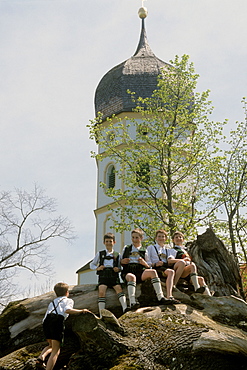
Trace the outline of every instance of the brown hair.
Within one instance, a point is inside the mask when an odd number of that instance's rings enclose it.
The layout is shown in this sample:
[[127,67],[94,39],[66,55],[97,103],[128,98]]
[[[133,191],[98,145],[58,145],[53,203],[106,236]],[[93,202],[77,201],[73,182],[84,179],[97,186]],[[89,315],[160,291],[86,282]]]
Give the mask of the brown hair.
[[67,293],[69,289],[69,285],[65,283],[59,282],[61,283],[57,283],[54,287],[54,290],[56,294],[57,298],[58,297],[64,296]]
[[131,235],[134,233],[140,234],[138,235],[142,238],[143,238],[144,232],[139,228],[135,228],[135,229],[131,231]]
[[167,239],[168,234],[164,229],[161,229],[157,230],[155,234],[155,239],[159,233],[161,233],[165,235]]
[[115,243],[115,235],[112,233],[106,233],[104,236],[103,241],[105,242],[106,239],[112,239]]
[[176,235],[180,235],[184,240],[184,234],[182,232],[178,231],[174,232],[174,234],[172,236],[172,241],[174,239]]

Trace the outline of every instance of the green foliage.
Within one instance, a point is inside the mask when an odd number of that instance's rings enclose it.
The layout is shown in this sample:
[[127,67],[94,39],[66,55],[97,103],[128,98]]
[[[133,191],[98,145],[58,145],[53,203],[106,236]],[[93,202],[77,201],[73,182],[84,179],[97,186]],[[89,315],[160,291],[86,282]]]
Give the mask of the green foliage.
[[130,118],[120,119],[113,117],[103,122],[100,115],[90,123],[90,137],[96,140],[99,144],[99,154],[92,153],[97,160],[102,160],[106,157],[110,158],[116,165],[116,175],[124,185],[120,188],[107,188],[105,184],[101,184],[105,189],[107,195],[113,198],[118,206],[116,209],[115,228],[120,231],[130,228],[131,224],[142,228],[148,235],[152,235],[154,230],[160,227],[170,228],[171,232],[178,228],[188,232],[194,232],[197,213],[195,206],[195,194],[200,183],[201,166],[207,159],[209,146],[214,147],[221,128],[208,120],[208,116],[212,110],[211,103],[208,99],[209,91],[200,94],[195,92],[198,76],[194,70],[193,64],[189,62],[189,58],[185,54],[180,61],[177,56],[172,63],[173,67],[163,70],[158,79],[157,89],[150,98],[135,97],[135,93],[130,92],[136,104],[135,113],[138,113],[138,118]]
[[[158,78],[157,87],[151,98],[136,97],[134,92],[129,92],[136,104],[136,110],[127,118],[112,117],[103,122],[100,114],[90,125],[90,137],[99,143],[99,153],[92,155],[99,161],[109,158],[115,165],[115,173],[118,180],[114,188],[108,188],[103,182],[101,186],[105,189],[105,193],[115,201],[114,215],[115,231],[130,230],[134,225],[143,229],[148,237],[152,238],[155,230],[161,227],[169,229],[171,233],[176,229],[186,232],[187,236],[195,234],[197,226],[212,224],[221,234],[236,256],[240,248],[246,261],[244,242],[247,234],[247,224],[246,209],[247,191],[246,122],[237,123],[235,129],[231,131],[227,139],[222,132],[227,122],[213,122],[208,119],[212,109],[208,91],[200,93],[196,91],[198,76],[195,72],[193,64],[189,62],[188,56],[184,55],[180,60],[177,56],[170,66],[164,69]],[[244,99],[245,116],[246,118],[246,104]]]
[[225,138],[223,143],[225,150],[219,149],[211,157],[204,169],[204,182],[207,193],[207,210],[211,210],[210,221],[218,231],[222,238],[226,238],[231,246],[233,254],[237,257],[241,250],[243,259],[247,262],[247,256],[245,248],[245,242],[247,234],[247,215],[246,211],[247,201],[247,142],[246,138],[247,132],[247,125],[246,102],[243,98],[243,105],[245,117],[244,122],[236,122],[235,128],[230,131],[228,138]]

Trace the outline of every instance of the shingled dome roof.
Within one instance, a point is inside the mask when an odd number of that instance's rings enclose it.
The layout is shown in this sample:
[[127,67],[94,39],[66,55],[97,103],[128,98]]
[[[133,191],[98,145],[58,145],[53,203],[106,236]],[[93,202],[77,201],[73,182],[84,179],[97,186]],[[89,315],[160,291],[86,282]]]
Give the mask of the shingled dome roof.
[[131,112],[135,107],[135,103],[131,101],[131,96],[126,92],[129,90],[136,93],[136,97],[143,97],[141,98],[151,97],[152,93],[157,87],[157,76],[161,73],[161,69],[169,65],[156,57],[152,51],[148,43],[145,29],[144,20],[142,18],[142,25],[139,43],[136,52],[132,57],[113,68],[103,76],[97,87],[95,95],[95,108],[96,116],[100,111],[103,115],[103,119],[122,112]]

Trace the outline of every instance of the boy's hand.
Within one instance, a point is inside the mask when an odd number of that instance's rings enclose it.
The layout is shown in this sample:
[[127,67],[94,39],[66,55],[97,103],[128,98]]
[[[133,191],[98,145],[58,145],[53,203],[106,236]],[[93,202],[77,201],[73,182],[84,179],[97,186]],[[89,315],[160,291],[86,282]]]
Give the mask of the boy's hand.
[[121,260],[121,264],[128,264],[130,262],[130,258],[125,258]]
[[186,257],[182,259],[185,261],[191,261],[190,257]]
[[119,272],[121,270],[117,267],[114,267],[113,270],[115,272]]
[[164,262],[163,264],[163,261],[159,261],[155,263],[154,266],[159,267],[159,266],[163,266]]
[[104,269],[106,267],[103,265],[101,265],[95,270],[99,271]]
[[144,266],[147,267],[147,264],[145,260],[141,257],[139,257],[138,260],[139,263]]
[[92,312],[87,309],[83,309],[82,308],[81,313],[85,313]]

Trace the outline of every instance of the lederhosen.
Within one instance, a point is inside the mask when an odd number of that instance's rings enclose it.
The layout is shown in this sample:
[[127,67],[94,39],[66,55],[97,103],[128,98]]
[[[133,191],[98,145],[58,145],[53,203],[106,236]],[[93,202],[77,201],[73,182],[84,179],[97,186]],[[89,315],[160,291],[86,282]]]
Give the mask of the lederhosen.
[[57,308],[59,304],[64,298],[62,298],[55,307],[54,301],[52,302],[54,307],[54,309],[48,314],[46,316],[43,322],[43,329],[46,340],[47,339],[57,340],[57,341],[61,342],[63,341],[64,331],[64,322],[65,318],[62,314],[58,314],[57,309]]
[[[142,282],[141,278],[143,271],[147,268],[139,263],[127,263],[129,264],[124,264],[122,265],[123,269],[121,275],[122,278],[124,282],[125,280],[125,278],[128,273],[131,273],[135,275],[136,277],[136,281],[137,283],[141,283]],[[128,246],[126,246],[122,258],[130,258],[130,256],[132,252],[132,245]],[[145,258],[145,249],[139,249],[138,252],[134,252],[134,253],[138,253],[144,260]]]
[[[166,277],[166,275],[164,275],[164,271],[169,268],[168,262],[164,262],[162,260],[160,256],[156,247],[156,245],[154,245],[154,247],[158,256],[159,260],[162,261],[163,263],[163,265],[161,266],[154,266],[154,268],[157,272],[159,277],[162,278]],[[167,252],[167,248],[166,251],[166,257],[168,253]]]
[[119,255],[117,252],[113,252],[113,256],[106,256],[106,250],[104,250],[99,252],[99,258],[100,256],[99,262],[99,266],[103,265],[105,259],[109,259],[107,260],[113,259],[113,267],[105,267],[103,270],[97,271],[98,276],[99,274],[98,281],[98,285],[105,285],[110,288],[116,285],[120,285],[119,273],[114,271],[113,268],[115,267],[119,267]]

